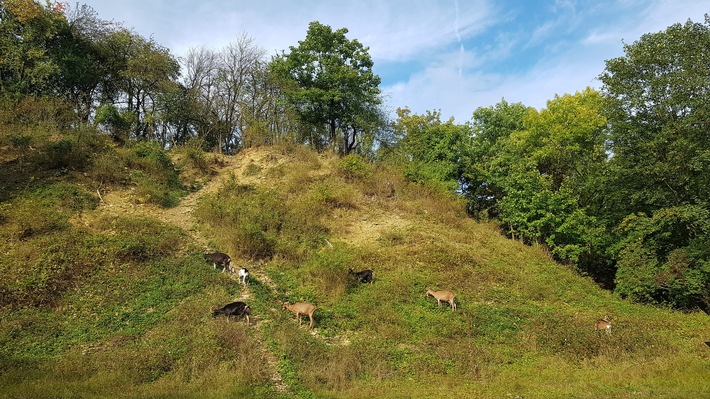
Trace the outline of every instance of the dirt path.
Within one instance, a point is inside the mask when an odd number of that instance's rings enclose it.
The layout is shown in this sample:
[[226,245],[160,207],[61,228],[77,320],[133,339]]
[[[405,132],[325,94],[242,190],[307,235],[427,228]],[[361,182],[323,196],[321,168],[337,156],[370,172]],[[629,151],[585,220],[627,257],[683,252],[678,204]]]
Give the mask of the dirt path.
[[[151,217],[180,228],[184,231],[196,242],[206,250],[209,249],[209,238],[203,235],[193,214],[194,209],[200,199],[204,196],[216,192],[224,185],[226,181],[234,176],[243,184],[260,184],[259,178],[245,176],[245,170],[251,163],[263,163],[270,155],[269,151],[247,150],[236,156],[222,156],[217,164],[215,175],[198,190],[184,197],[177,206],[168,209],[150,204],[139,204],[134,201],[133,190],[129,189],[100,193],[101,201],[93,216],[83,216],[74,222],[90,225],[92,217],[99,216],[121,216],[130,215]],[[290,392],[289,386],[283,382],[283,378],[278,370],[278,359],[268,348],[263,338],[260,337],[261,351],[269,366],[272,384],[278,392]],[[251,276],[269,287],[272,291],[276,290],[275,284],[262,270],[250,269]],[[237,300],[248,300],[253,296],[247,285],[241,289],[241,296]],[[268,318],[255,317],[252,326],[260,328],[262,323],[269,322]],[[229,276],[238,283],[237,275]]]
[[[168,209],[150,204],[137,204],[134,200],[134,194],[131,189],[113,191],[102,194],[101,202],[93,217],[111,215],[118,217],[128,215],[151,217],[180,228],[205,250],[209,250],[210,239],[201,232],[193,211],[202,197],[218,191],[231,179],[235,179],[240,184],[261,185],[276,184],[277,180],[265,178],[269,168],[280,167],[289,161],[289,156],[271,149],[246,149],[235,156],[221,156],[215,167],[216,173],[198,190],[184,197],[177,206]],[[350,245],[359,246],[373,244],[381,237],[389,233],[405,230],[409,223],[392,213],[380,210],[376,207],[365,207],[368,212],[357,212],[349,211],[341,216],[344,223],[334,233]],[[290,388],[284,381],[278,369],[278,359],[269,349],[262,334],[258,340],[261,344],[259,350],[263,355],[270,369],[270,378],[275,389],[280,392],[290,392]],[[267,286],[274,294],[277,290],[275,285],[265,272],[263,267],[256,265],[248,266],[252,278]],[[253,318],[252,326],[262,329],[264,323],[272,322],[269,314]],[[249,301],[252,297],[251,291],[247,285],[240,290],[241,294],[236,300]],[[348,337],[339,337],[332,339],[321,338],[330,344],[341,345],[349,344]],[[85,219],[78,221],[90,226],[91,220]],[[237,275],[232,275],[232,279],[239,285]],[[317,329],[312,329],[311,334],[318,337]],[[269,312],[278,312],[282,310],[274,307]],[[313,173],[328,173],[321,169]]]

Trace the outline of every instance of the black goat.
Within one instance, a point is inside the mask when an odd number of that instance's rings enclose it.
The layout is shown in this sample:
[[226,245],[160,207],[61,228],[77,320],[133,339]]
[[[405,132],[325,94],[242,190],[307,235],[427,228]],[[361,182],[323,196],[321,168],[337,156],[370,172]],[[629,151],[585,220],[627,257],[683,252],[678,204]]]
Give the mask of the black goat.
[[355,272],[351,267],[349,270],[349,274],[353,276],[359,281],[362,283],[372,283],[373,279],[373,271],[368,269],[369,270],[364,270],[359,272]]
[[205,259],[213,262],[214,268],[217,269],[217,265],[223,266],[222,272],[228,271],[232,274],[235,274],[235,269],[231,265],[231,258],[227,254],[219,252],[212,253],[205,253],[204,256]]
[[235,302],[228,304],[221,308],[216,310],[212,313],[212,317],[215,318],[219,315],[224,315],[230,320],[232,316],[245,317],[247,321],[247,324],[249,324],[249,316],[251,313],[251,309],[248,305],[243,302]]

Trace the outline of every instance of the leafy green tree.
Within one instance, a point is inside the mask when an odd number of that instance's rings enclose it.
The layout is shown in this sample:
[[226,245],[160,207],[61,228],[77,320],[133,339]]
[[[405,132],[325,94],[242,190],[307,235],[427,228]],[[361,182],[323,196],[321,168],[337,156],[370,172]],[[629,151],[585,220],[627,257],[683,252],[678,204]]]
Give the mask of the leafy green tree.
[[49,82],[60,70],[59,66],[51,52],[55,42],[68,33],[68,25],[61,6],[44,5],[32,0],[7,0],[0,3],[0,91],[5,94],[27,94],[42,95],[51,94]]
[[707,203],[707,191],[710,186],[710,136],[707,131],[710,126],[710,76],[708,64],[710,59],[710,19],[707,15],[704,23],[675,24],[661,32],[643,35],[637,42],[624,46],[625,56],[608,60],[600,78],[603,83],[603,93],[608,101],[607,112],[610,125],[610,151],[613,155],[610,162],[614,176],[608,210],[620,220],[630,213],[643,212],[649,214],[661,208],[683,204]]
[[[297,47],[291,46],[289,54],[283,53],[272,60],[271,68],[275,75],[282,79],[284,92],[288,100],[303,121],[314,126],[317,132],[324,128],[329,132],[326,140],[312,140],[316,146],[322,141],[347,154],[357,146],[359,133],[368,125],[363,121],[370,121],[378,114],[372,111],[381,103],[379,86],[380,78],[372,72],[373,63],[367,49],[357,39],[349,40],[345,36],[349,31],[344,28],[333,31],[331,27],[315,21],[310,23],[306,37]],[[338,133],[342,141],[338,146]]]
[[110,61],[113,55],[107,52],[103,43],[116,31],[121,29],[117,23],[101,20],[93,9],[85,4],[72,8],[68,8],[66,12],[69,28],[68,34],[63,36],[56,47],[52,51],[60,69],[54,80],[57,95],[66,99],[71,103],[79,120],[87,122],[95,108],[95,104],[101,102],[103,98],[110,97],[106,91],[114,85],[111,79],[115,78],[116,74],[111,74],[111,65]]
[[398,149],[405,163],[405,174],[410,180],[442,186],[451,191],[458,190],[467,160],[467,151],[470,147],[468,140],[470,136],[470,129],[468,125],[455,125],[453,117],[442,123],[440,111],[433,112],[429,111],[422,115],[412,114],[408,108],[397,109],[398,118],[393,125],[394,132],[400,139]]
[[123,118],[132,121],[132,137],[138,139],[153,139],[160,138],[160,113],[167,106],[159,103],[161,94],[174,91],[180,70],[177,60],[170,54],[169,50],[159,45],[153,40],[148,40],[124,28],[119,28],[111,31],[97,44],[103,57],[106,78],[102,81],[101,100],[102,105],[111,104],[118,108],[120,113],[127,112],[133,114],[133,118]]
[[470,209],[475,213],[495,214],[503,223],[505,231],[512,237],[531,243],[546,244],[557,259],[576,264],[585,272],[593,275],[599,280],[613,281],[613,272],[609,277],[608,262],[598,256],[603,253],[609,237],[602,222],[594,213],[593,200],[599,190],[599,176],[603,176],[607,156],[604,148],[606,120],[602,115],[602,98],[598,92],[588,89],[573,95],[556,96],[547,103],[547,108],[538,111],[519,104],[509,104],[504,101],[494,107],[480,108],[474,113],[471,166],[466,170],[467,194],[471,203]]
[[509,137],[513,132],[523,130],[523,120],[526,114],[533,109],[520,103],[510,104],[503,99],[499,104],[485,108],[478,108],[473,114],[472,133],[469,164],[464,171],[464,193],[467,197],[469,202],[469,212],[476,216],[485,215],[489,217],[495,217],[499,214],[498,203],[505,195],[504,189],[500,186],[498,179],[502,167],[510,162],[503,162],[504,149]]
[[666,303],[679,307],[708,307],[710,280],[708,269],[710,225],[710,207],[707,196],[710,185],[710,103],[707,99],[710,92],[710,74],[708,68],[710,57],[710,18],[706,15],[704,23],[675,24],[660,32],[644,35],[636,42],[624,46],[625,56],[607,61],[605,71],[601,75],[610,129],[609,150],[611,155],[605,205],[601,210],[616,228],[620,243],[613,249],[619,270],[616,277],[617,292],[637,300]]
[[650,217],[644,214],[630,215],[619,225],[620,235],[624,238],[617,246],[619,256],[616,291],[623,296],[639,301],[664,303],[683,308],[701,307],[707,309],[710,299],[710,213],[705,207],[694,205],[665,208],[656,212]]

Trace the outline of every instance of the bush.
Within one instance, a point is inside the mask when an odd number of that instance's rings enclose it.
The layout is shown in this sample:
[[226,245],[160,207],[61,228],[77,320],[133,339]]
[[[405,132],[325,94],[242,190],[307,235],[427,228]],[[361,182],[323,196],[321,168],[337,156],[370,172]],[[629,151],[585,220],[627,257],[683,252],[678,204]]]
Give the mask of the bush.
[[357,154],[349,154],[340,160],[337,165],[337,170],[345,179],[350,181],[357,180],[361,180],[372,176],[374,167],[366,163],[365,159],[361,156]]
[[134,169],[131,175],[131,180],[136,186],[137,199],[139,202],[152,203],[165,207],[171,207],[178,204],[180,198],[186,194],[179,177],[179,173],[166,153],[157,143],[138,142],[131,149],[131,155],[128,159],[128,167]]
[[211,166],[214,162],[214,159],[210,160],[205,152],[206,147],[204,139],[191,138],[186,144],[175,148],[171,150],[177,153],[183,155],[184,164],[187,169],[197,171],[198,174],[203,175],[211,175],[215,173]]
[[710,213],[701,206],[690,205],[661,209],[650,217],[643,214],[629,216],[622,223],[619,230],[623,237],[616,249],[618,258],[615,291],[621,295],[639,301],[669,304],[678,308],[708,308],[710,294]]
[[50,137],[45,146],[40,152],[38,156],[38,164],[43,167],[49,169],[60,169],[60,168],[83,171],[88,169],[92,164],[92,159],[98,155],[104,153],[108,147],[108,142],[104,136],[92,128],[86,127],[80,127],[62,135],[63,137],[57,141],[53,141]]
[[277,239],[283,223],[282,204],[272,191],[258,191],[248,186],[241,186],[233,183],[215,195],[207,197],[198,205],[197,212],[198,217],[202,222],[210,225],[218,231],[218,236],[222,237],[222,247],[232,248],[247,258],[261,259],[267,259],[272,257],[277,243]]

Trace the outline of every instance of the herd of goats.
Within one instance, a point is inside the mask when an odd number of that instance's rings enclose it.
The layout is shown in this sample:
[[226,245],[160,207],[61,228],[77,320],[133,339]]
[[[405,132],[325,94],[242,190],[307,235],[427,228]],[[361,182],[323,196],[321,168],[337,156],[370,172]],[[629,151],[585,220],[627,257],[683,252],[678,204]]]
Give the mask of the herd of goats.
[[[226,305],[212,313],[213,318],[223,314],[228,318],[235,317],[246,318],[248,325],[251,312],[249,305],[240,301],[236,301]],[[312,304],[305,302],[298,302],[293,304],[285,303],[282,304],[282,310],[288,310],[294,314],[301,326],[301,315],[307,315],[310,321],[309,328],[313,328],[314,324],[313,314],[317,308]],[[204,254],[204,258],[212,262],[215,269],[221,267],[223,272],[236,273],[235,268],[231,264],[231,259],[228,254],[218,252]],[[437,303],[440,307],[442,301],[449,302],[452,312],[456,310],[457,306],[455,302],[455,294],[447,290],[440,290],[436,291],[426,288],[426,296],[433,296],[437,301]],[[350,268],[348,273],[361,283],[373,283],[373,271],[369,269],[357,272]],[[610,317],[606,316],[596,322],[595,329],[611,334],[612,323]],[[238,275],[240,283],[248,286],[249,271],[245,268],[240,268]],[[710,341],[706,342],[710,347]]]

